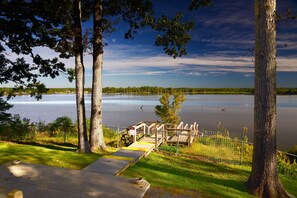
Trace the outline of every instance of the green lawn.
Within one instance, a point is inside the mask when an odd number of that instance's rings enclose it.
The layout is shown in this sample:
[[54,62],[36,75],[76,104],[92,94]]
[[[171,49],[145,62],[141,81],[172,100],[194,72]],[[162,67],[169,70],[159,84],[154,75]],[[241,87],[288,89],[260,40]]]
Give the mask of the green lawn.
[[[245,183],[247,180],[251,169],[249,166],[231,165],[220,163],[215,163],[192,159],[171,155],[172,156],[155,153],[151,153],[148,157],[142,160],[135,165],[124,172],[124,176],[129,177],[144,177],[154,187],[160,187],[172,191],[194,190],[206,195],[216,197],[253,197],[246,192]],[[297,196],[296,188],[297,184],[296,179],[281,175],[281,179],[288,192]]]
[[36,143],[30,144],[20,144],[5,142],[0,142],[0,164],[4,164],[10,162],[14,160],[19,160],[30,163],[41,164],[45,164],[45,165],[61,167],[75,169],[81,169],[95,161],[100,157],[104,155],[102,154],[95,153],[89,154],[84,154],[76,153],[76,146],[69,144],[57,144],[59,143],[53,144],[40,144]]
[[[216,163],[203,160],[192,159],[184,157],[172,155],[165,155],[158,153],[151,153],[148,157],[143,159],[135,165],[124,172],[124,177],[142,177],[149,181],[153,187],[164,189],[167,191],[180,193],[195,192],[199,195],[203,194],[212,197],[253,197],[246,193],[245,184],[250,172],[250,166],[225,164],[223,163]],[[76,146],[71,144],[49,143],[18,144],[14,143],[0,141],[0,165],[15,160],[19,160],[30,163],[44,164],[47,165],[75,169],[81,169],[95,161],[103,155],[99,153],[87,154],[82,154],[76,153]],[[297,183],[297,179],[286,175],[280,175],[281,180],[288,191],[297,197],[297,193],[296,189]]]

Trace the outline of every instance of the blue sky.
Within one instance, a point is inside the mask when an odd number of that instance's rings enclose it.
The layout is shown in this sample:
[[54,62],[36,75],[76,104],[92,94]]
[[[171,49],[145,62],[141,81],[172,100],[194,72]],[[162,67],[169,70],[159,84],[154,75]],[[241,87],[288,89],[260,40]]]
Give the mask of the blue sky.
[[[192,12],[186,10],[188,1],[174,0],[161,0],[156,2],[155,9],[157,15],[165,14],[171,16],[175,15],[179,10],[184,11],[186,18],[195,20],[195,29],[191,31],[192,39],[187,48],[188,55],[181,58],[174,59],[165,55],[162,48],[154,46],[154,38],[157,34],[147,29],[143,29],[138,32],[134,40],[124,40],[124,33],[126,29],[124,25],[120,24],[118,31],[110,35],[106,40],[109,44],[104,50],[103,86],[125,87],[130,86],[151,86],[174,87],[253,87],[254,75],[254,69],[253,56],[248,49],[252,48],[254,43],[253,16],[253,1],[237,0],[214,1],[213,6],[205,8]],[[277,33],[277,85],[280,87],[297,87],[297,20],[287,22],[278,22]],[[278,12],[283,13],[288,7],[297,13],[297,0],[277,0]],[[53,80],[49,79],[43,79],[48,87],[73,87],[74,85],[68,82],[66,78],[62,77]],[[91,86],[91,78],[92,57],[85,54],[86,78],[86,88]],[[38,48],[36,50],[49,56],[56,56],[55,53],[43,48]],[[74,59],[64,60],[68,67],[74,67]]]

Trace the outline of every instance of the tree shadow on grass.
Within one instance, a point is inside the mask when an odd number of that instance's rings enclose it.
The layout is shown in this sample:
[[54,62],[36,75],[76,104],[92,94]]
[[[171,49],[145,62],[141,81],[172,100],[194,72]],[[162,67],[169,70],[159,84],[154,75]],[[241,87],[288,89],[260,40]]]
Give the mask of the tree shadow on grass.
[[26,145],[36,146],[49,149],[60,151],[68,151],[75,152],[77,150],[77,146],[73,144],[69,143],[58,143],[50,142],[46,144],[43,144],[35,142],[14,142],[16,143]]
[[[235,170],[231,168],[217,165],[214,163],[205,162],[189,160],[181,160],[171,159],[169,164],[165,165],[157,164],[150,163],[149,161],[140,162],[138,166],[142,166],[136,171],[142,171],[142,173],[140,172],[137,174],[142,174],[146,178],[151,178],[152,181],[147,180],[150,182],[155,182],[162,186],[167,186],[172,185],[172,182],[168,180],[176,180],[175,187],[182,188],[188,184],[193,186],[189,187],[199,191],[206,191],[212,194],[218,195],[224,197],[228,197],[232,196],[236,193],[240,192],[248,196],[245,185],[245,176],[248,177],[248,172],[241,170]],[[155,179],[160,177],[160,175],[167,175],[169,179],[167,180],[161,179]],[[164,157],[165,158],[161,160],[167,160],[168,162],[168,158]],[[162,156],[158,156],[158,158],[164,158]],[[234,192],[230,191],[230,189],[234,189]],[[220,174],[224,176],[216,176]],[[200,170],[198,172],[195,168]],[[243,173],[243,176],[239,175]]]

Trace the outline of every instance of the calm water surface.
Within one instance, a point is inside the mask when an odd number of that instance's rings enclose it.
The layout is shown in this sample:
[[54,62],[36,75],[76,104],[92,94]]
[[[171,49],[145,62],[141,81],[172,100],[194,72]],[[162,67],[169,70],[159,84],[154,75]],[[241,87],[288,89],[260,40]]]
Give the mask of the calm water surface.
[[[181,120],[190,124],[196,122],[200,124],[200,128],[208,130],[216,130],[218,122],[221,122],[225,128],[232,132],[241,132],[244,126],[249,128],[248,136],[250,141],[252,140],[253,130],[253,113],[254,97],[249,95],[187,95],[181,111]],[[153,121],[158,120],[154,112],[154,107],[159,104],[159,96],[113,95],[103,95],[103,123],[110,127],[116,127],[125,128],[142,120],[147,121]],[[42,100],[37,101],[29,96],[18,96],[9,102],[15,106],[9,112],[19,114],[23,117],[28,118],[35,122],[41,121],[50,122],[54,120],[58,117],[67,115],[75,121],[76,117],[75,95],[44,95]],[[277,115],[278,149],[285,149],[297,144],[297,96],[277,96]],[[87,118],[90,114],[90,95],[86,95],[86,102]]]

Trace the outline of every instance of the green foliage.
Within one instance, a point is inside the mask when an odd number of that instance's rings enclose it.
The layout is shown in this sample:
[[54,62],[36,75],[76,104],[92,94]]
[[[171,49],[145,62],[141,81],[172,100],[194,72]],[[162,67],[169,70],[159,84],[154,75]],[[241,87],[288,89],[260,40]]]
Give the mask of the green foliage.
[[11,117],[11,114],[7,113],[6,111],[10,109],[13,106],[9,104],[8,105],[7,101],[3,100],[3,99],[0,95],[0,126],[2,122],[3,123],[7,122]]
[[116,131],[112,130],[111,129],[104,126],[103,125],[103,129],[104,137],[109,138],[115,138],[117,135]]
[[[57,28],[59,24],[57,23],[60,18],[56,17],[60,14],[57,8],[62,7],[64,3],[57,1],[46,2],[44,1],[13,1],[3,0],[0,4],[0,11],[1,15],[0,20],[0,61],[1,65],[0,74],[0,84],[11,82],[15,84],[15,88],[20,89],[28,89],[32,95],[39,97],[41,93],[45,91],[44,86],[39,80],[39,77],[49,77],[53,78],[59,75],[59,72],[65,72],[64,64],[56,58],[50,59],[42,57],[32,48],[43,46],[52,48],[60,42],[57,37],[56,27]],[[7,55],[12,53],[19,56],[15,60]],[[27,58],[29,58],[32,63],[27,62]],[[51,23],[48,22],[52,19]],[[25,59],[24,56],[28,57]]]
[[[185,94],[250,94],[252,95],[255,91],[251,88],[171,88],[157,87],[144,86],[140,87],[103,87],[103,93],[110,94],[116,93],[129,94],[158,94],[167,93],[171,94],[175,92],[179,91]],[[55,94],[59,93],[60,94],[75,93],[75,88],[50,88],[45,92],[48,94]],[[277,88],[277,95],[297,95],[297,88]],[[15,94],[18,95],[26,94],[30,94],[30,90],[25,90],[19,91],[15,90]],[[0,92],[4,93],[6,95],[14,89],[10,88],[0,88]],[[85,88],[85,91],[90,93],[92,89],[88,88]],[[69,77],[73,75],[70,70]]]
[[29,119],[23,118],[25,119],[21,119],[19,115],[13,115],[9,121],[3,122],[0,125],[0,137],[2,140],[17,141],[31,141],[35,140],[36,133],[36,129],[34,125],[31,124]]
[[44,132],[49,131],[49,127],[45,122],[45,121],[40,120],[36,123],[35,123],[37,131],[40,132]]
[[64,143],[68,142],[67,141],[67,136],[70,132],[74,130],[74,126],[72,120],[67,116],[62,116],[64,117],[59,117],[54,121],[50,123],[49,124],[49,128],[53,137],[55,134],[56,133],[63,132],[64,136]]
[[176,146],[162,145],[158,148],[160,149],[158,150],[165,151],[173,153],[176,153],[177,151],[177,147]]
[[161,118],[164,123],[178,124],[180,122],[180,118],[178,114],[182,106],[182,104],[186,99],[184,95],[180,92],[177,92],[173,94],[173,100],[170,104],[170,97],[172,97],[168,94],[167,93],[163,94],[159,100],[161,104],[162,105],[157,105],[155,108],[155,112],[157,116]]
[[164,16],[160,17],[157,21],[153,28],[159,32],[164,32],[164,34],[162,35],[158,35],[155,42],[156,46],[163,46],[164,48],[165,53],[169,55],[175,57],[173,58],[180,57],[186,55],[186,51],[185,47],[188,42],[190,41],[191,37],[189,33],[188,32],[193,29],[194,25],[194,21],[191,21],[184,23],[180,21],[183,16],[182,13],[178,13],[173,19],[169,19],[168,17]]
[[191,0],[189,7],[189,10],[195,10],[201,7],[210,6],[212,5],[212,0]]
[[295,178],[297,178],[297,165],[296,160],[295,160],[291,163],[289,159],[286,154],[282,153],[278,153],[277,157],[278,163],[278,171],[279,173],[291,176]]

